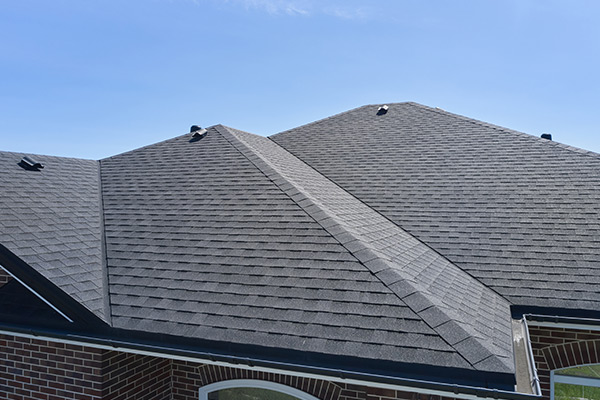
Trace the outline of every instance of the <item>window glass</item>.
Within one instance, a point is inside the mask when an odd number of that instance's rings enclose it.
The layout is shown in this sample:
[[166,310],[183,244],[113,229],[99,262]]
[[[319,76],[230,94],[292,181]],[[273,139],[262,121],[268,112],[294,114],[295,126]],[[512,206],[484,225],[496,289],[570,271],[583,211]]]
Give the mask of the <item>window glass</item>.
[[234,388],[231,388],[215,391],[208,394],[208,400],[298,400],[296,397],[276,391],[260,388],[251,388],[238,387]]
[[586,365],[554,371],[553,378],[553,384],[554,400],[600,400],[600,365]]
[[555,374],[560,375],[578,376],[585,377],[600,378],[600,364],[598,365],[589,365],[570,368],[556,371]]
[[563,383],[555,383],[554,390],[554,400],[596,400],[600,399],[600,387],[585,386]]

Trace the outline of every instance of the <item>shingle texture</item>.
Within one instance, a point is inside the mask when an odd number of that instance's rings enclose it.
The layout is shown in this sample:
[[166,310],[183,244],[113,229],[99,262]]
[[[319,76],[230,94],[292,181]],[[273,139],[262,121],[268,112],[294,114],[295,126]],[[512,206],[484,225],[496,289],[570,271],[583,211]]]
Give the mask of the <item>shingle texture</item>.
[[[513,370],[512,344],[509,303],[499,295],[483,285],[427,246],[361,202],[276,144],[263,137],[229,129],[230,135],[246,147],[248,157],[275,181],[283,178],[283,185],[291,185],[289,192],[300,192],[292,195],[324,227],[380,280],[400,298],[447,342],[451,344],[471,364],[477,368],[480,363],[485,363],[485,369],[507,371]],[[464,336],[472,339],[467,343],[454,339],[457,329],[466,331]],[[455,328],[450,333],[444,324],[451,324]]]
[[600,310],[600,156],[412,103],[391,104],[386,114],[377,115],[377,106],[366,106],[267,138],[216,125],[199,140],[186,135],[99,161],[36,156],[47,167],[40,171],[28,171],[16,165],[24,154],[0,153],[0,242],[52,282],[116,328],[233,343],[408,363],[505,373],[513,372],[510,317],[510,304]]
[[56,285],[101,318],[105,318],[101,240],[101,215],[98,161],[46,156],[34,156],[35,160],[45,164],[45,168],[39,171],[27,170],[17,165],[25,154],[20,153],[0,152],[0,226],[0,242]]
[[271,139],[408,232],[429,245],[445,257],[514,304],[600,310],[600,155],[572,148],[549,141],[412,103],[389,104],[389,112],[377,116],[377,106],[367,106],[275,135]]
[[445,366],[472,368],[474,363],[466,359],[353,255],[300,205],[300,201],[280,188],[289,184],[280,179],[276,183],[233,144],[231,134],[223,127],[210,128],[203,140],[190,143],[188,135],[101,161],[105,221],[113,323],[117,327],[208,339],[376,359]]

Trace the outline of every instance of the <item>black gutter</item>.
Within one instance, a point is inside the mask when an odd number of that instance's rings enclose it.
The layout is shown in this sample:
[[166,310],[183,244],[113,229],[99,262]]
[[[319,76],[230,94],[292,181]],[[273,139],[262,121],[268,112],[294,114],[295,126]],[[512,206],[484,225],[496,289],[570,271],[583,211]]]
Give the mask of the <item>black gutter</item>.
[[560,324],[569,324],[589,326],[592,327],[592,326],[600,328],[600,319],[590,318],[566,317],[568,316],[554,315],[528,314],[525,314],[528,321],[545,322],[555,323]]
[[[513,319],[521,319],[524,315],[528,315],[528,319],[531,320],[530,316],[536,316],[558,320],[561,319],[565,319],[573,321],[583,321],[581,322],[570,322],[573,323],[587,323],[596,325],[600,325],[600,310],[570,309],[571,308],[549,307],[533,306],[521,305],[511,305],[511,312]],[[595,322],[584,322],[586,321],[597,321]]]
[[[213,352],[195,348],[181,346],[167,347],[158,342],[151,343],[104,337],[58,331],[43,330],[4,324],[0,323],[0,330],[34,336],[40,336],[57,339],[73,341],[84,344],[105,346],[124,351],[127,350],[156,353],[162,355],[166,358],[173,357],[184,357],[207,361],[229,363],[229,364],[268,368],[291,372],[298,372],[322,376],[325,381],[329,378],[350,379],[364,381],[367,386],[369,382],[401,386],[414,389],[417,393],[421,389],[425,389],[446,392],[450,396],[459,394],[476,396],[482,398],[490,397],[495,399],[518,400],[538,400],[539,396],[515,392],[511,390],[484,388],[458,384],[434,382],[422,379],[383,375],[376,370],[364,372],[345,370],[328,366],[312,366],[291,362],[260,359],[247,356],[236,356]],[[472,372],[468,370],[452,369],[459,373]],[[132,338],[131,331],[122,331],[121,334],[128,333],[128,337]],[[439,367],[424,366],[430,369]],[[381,361],[375,360],[380,365]],[[413,363],[412,368],[417,367]],[[305,352],[298,352],[306,354],[311,355]]]

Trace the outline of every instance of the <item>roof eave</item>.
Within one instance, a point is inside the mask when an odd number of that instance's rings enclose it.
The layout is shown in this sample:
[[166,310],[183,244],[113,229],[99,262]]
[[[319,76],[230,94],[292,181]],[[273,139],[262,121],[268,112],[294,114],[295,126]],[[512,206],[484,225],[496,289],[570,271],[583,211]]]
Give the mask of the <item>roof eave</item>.
[[[465,399],[486,398],[528,400],[540,398],[536,395],[514,392],[514,375],[506,373],[497,373],[432,366],[404,365],[395,362],[392,368],[385,362],[304,352],[228,343],[191,339],[174,336],[109,328],[102,333],[95,334],[91,332],[74,332],[13,325],[0,323],[0,333],[31,337],[129,353],[133,353],[245,369],[256,369],[264,371],[310,377],[344,383],[390,388],[396,390],[415,391]],[[389,371],[403,370],[405,374],[390,375]],[[406,371],[412,371],[409,377]],[[267,353],[271,357],[263,357]],[[436,372],[435,376],[429,372]]]

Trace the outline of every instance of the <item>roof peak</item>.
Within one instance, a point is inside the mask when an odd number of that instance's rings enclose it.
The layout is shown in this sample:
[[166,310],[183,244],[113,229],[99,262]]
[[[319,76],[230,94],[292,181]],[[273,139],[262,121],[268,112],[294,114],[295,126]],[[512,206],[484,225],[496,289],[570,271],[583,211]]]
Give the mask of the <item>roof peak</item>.
[[543,139],[539,136],[515,130],[473,118],[451,112],[439,107],[433,107],[416,102],[410,101],[402,101],[404,102],[373,103],[360,106],[320,119],[270,135],[269,137],[275,137],[299,129],[304,128],[338,118],[351,113],[371,107],[375,108],[383,105],[392,106],[411,106],[423,110],[436,113],[492,129],[532,139],[550,146],[554,146],[558,148],[574,152],[580,154],[599,158],[600,154],[592,151],[565,144],[555,141]]

